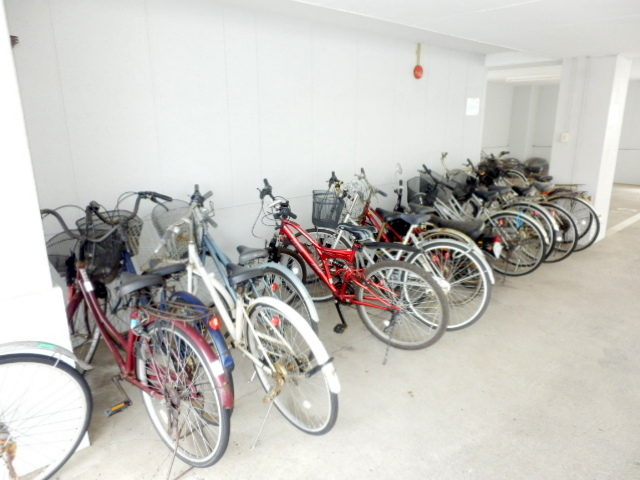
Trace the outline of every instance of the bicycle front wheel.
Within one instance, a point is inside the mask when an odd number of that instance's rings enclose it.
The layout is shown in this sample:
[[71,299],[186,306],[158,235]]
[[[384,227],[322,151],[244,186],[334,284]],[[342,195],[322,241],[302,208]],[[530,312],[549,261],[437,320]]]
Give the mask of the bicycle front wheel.
[[458,330],[469,326],[481,318],[489,304],[492,288],[492,279],[489,271],[490,267],[486,264],[484,258],[479,256],[469,247],[456,241],[442,240],[426,241],[418,245],[423,253],[416,255],[410,262],[421,266],[441,279],[444,283],[450,310],[450,318],[448,323],[447,330]]
[[[66,307],[66,311],[69,333],[73,351],[76,357],[90,365],[96,352],[100,338],[100,331],[97,326],[94,316],[89,306],[79,291],[72,298]],[[82,367],[78,366],[78,371],[82,374],[86,373]]]
[[518,212],[504,211],[493,214],[487,221],[486,234],[491,237],[500,238],[502,250],[497,258],[491,255],[486,256],[494,270],[507,276],[521,276],[532,272],[539,267],[546,255],[545,246],[545,234],[540,226],[526,215]]
[[577,227],[572,215],[566,210],[560,206],[549,202],[541,202],[540,205],[550,212],[558,225],[558,229],[553,243],[554,247],[543,262],[550,263],[555,263],[563,260],[567,258],[575,251],[579,238]]
[[41,480],[51,478],[73,454],[83,437],[89,424],[92,407],[92,398],[86,381],[76,370],[60,359],[34,354],[12,354],[0,357],[0,385],[4,386],[0,401],[0,458],[0,479]]
[[449,322],[449,310],[448,301],[445,294],[431,274],[414,265],[398,261],[381,261],[365,269],[361,284],[356,287],[355,297],[358,302],[365,302],[370,305],[357,305],[358,313],[366,327],[379,339],[396,348],[408,350],[426,348],[441,338]]
[[175,451],[177,457],[189,465],[202,468],[213,465],[223,456],[228,444],[230,429],[230,411],[223,408],[220,393],[216,386],[208,357],[189,333],[177,324],[165,321],[156,321],[147,327],[141,350],[137,354],[137,378],[159,396],[157,397],[142,390],[143,403],[154,427],[161,438],[171,451]]
[[321,435],[331,431],[336,421],[338,412],[337,377],[326,351],[313,331],[291,308],[278,302],[279,306],[269,299],[259,299],[249,306],[248,312],[250,325],[247,326],[248,347],[250,352],[261,363],[255,367],[259,379],[267,393],[264,401],[272,401],[285,418],[296,427],[305,432],[314,435]]

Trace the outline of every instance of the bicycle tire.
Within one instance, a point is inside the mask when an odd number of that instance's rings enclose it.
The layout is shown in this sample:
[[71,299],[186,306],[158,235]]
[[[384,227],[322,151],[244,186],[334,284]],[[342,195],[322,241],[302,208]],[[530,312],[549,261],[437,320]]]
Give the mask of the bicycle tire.
[[[101,335],[96,323],[93,313],[89,307],[81,292],[77,291],[66,306],[66,313],[71,343],[74,354],[81,360],[88,364],[91,364],[95,355]],[[79,373],[83,375],[87,372],[80,366],[78,366]]]
[[16,477],[11,476],[7,462],[0,462],[0,479],[16,478],[42,480],[50,478],[64,465],[75,451],[86,433],[90,420],[92,408],[92,397],[86,381],[78,371],[60,359],[37,354],[20,353],[0,356],[0,384],[12,388],[4,388],[0,400],[0,436],[5,437],[0,445],[0,453],[5,445],[7,449],[15,447],[11,463]]
[[393,347],[406,350],[413,350],[425,348],[437,342],[445,332],[449,319],[449,309],[447,297],[431,274],[416,266],[402,261],[389,260],[378,262],[366,268],[362,279],[358,279],[358,284],[355,290],[356,301],[366,301],[373,304],[377,303],[381,307],[387,303],[400,307],[400,311],[396,314],[385,308],[370,307],[362,305],[357,306],[358,314],[365,325],[375,337]]
[[306,283],[307,272],[306,263],[304,260],[296,251],[286,247],[280,246],[274,256],[273,261],[274,261],[290,270],[296,277],[300,279],[303,284]]
[[593,244],[597,239],[601,228],[599,215],[590,203],[582,198],[574,195],[559,195],[548,198],[549,202],[559,205],[567,210],[573,217],[576,223],[578,230],[578,243],[575,248],[575,252],[584,250]]
[[[322,227],[313,227],[305,231],[323,246],[330,248],[350,249],[352,247],[343,236],[337,242],[338,233],[336,230]],[[331,291],[312,269],[308,266],[305,284],[311,298],[315,302],[321,302],[330,300],[334,297]],[[302,235],[297,234],[298,239],[306,246],[316,262],[320,261],[316,250],[312,245],[308,245],[306,240]]]
[[569,257],[574,252],[578,242],[579,237],[576,224],[571,214],[565,209],[555,204],[548,202],[540,202],[540,204],[552,214],[558,225],[559,229],[556,233],[553,250],[547,256],[544,261],[546,263],[556,263]]
[[[192,466],[202,468],[215,464],[223,455],[228,445],[230,430],[230,410],[222,408],[222,401],[220,392],[216,385],[208,356],[193,338],[190,332],[179,324],[165,321],[156,321],[147,327],[141,348],[136,352],[136,364],[138,379],[144,384],[162,395],[162,401],[142,390],[143,403],[154,427],[162,440],[173,453],[184,462]],[[184,427],[188,428],[188,432],[182,434]]]
[[[255,365],[255,370],[260,381],[267,394],[265,401],[272,400],[285,419],[302,431],[314,435],[322,435],[330,431],[336,423],[338,412],[338,396],[331,386],[337,379],[333,366],[323,345],[305,321],[289,306],[268,298],[254,300],[247,310],[250,324],[246,331],[249,351],[262,362],[262,366]],[[264,368],[271,370],[268,374]],[[314,373],[309,377],[305,374]]]
[[[276,298],[281,301],[290,306],[302,316],[316,334],[318,333],[318,322],[313,320],[318,318],[317,312],[312,302],[307,302],[305,298],[305,293],[298,288],[291,279],[287,278],[282,272],[267,263],[261,266],[265,273],[262,277],[255,278],[252,283],[257,288],[255,297],[266,296]],[[311,309],[315,310],[312,313]]]
[[410,262],[421,266],[446,282],[447,286],[446,292],[449,305],[450,314],[447,331],[459,330],[467,327],[478,321],[484,314],[490,302],[492,291],[492,276],[490,272],[490,267],[486,262],[483,255],[479,255],[470,247],[455,241],[443,239],[424,242],[417,246],[423,251],[409,259]]
[[498,259],[491,255],[485,255],[493,269],[497,272],[509,276],[521,276],[533,272],[541,265],[545,255],[544,242],[544,232],[537,223],[519,212],[501,211],[490,215],[486,222],[485,232],[488,236],[501,237],[503,249]]

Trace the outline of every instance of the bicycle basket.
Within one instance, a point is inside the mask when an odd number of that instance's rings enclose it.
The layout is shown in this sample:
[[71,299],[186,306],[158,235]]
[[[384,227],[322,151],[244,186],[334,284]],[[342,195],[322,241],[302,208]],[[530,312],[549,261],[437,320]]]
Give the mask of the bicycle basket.
[[407,181],[407,202],[409,203],[432,206],[434,204],[437,194],[437,186],[431,179],[419,176],[411,178]]
[[[118,209],[120,210],[105,211],[102,215],[108,219],[109,223],[105,223],[94,215],[90,229],[92,231],[88,231],[86,218],[82,218],[76,221],[76,225],[81,233],[94,237],[98,237],[108,232],[114,225],[131,216],[133,212]],[[129,250],[132,256],[138,255],[139,249],[139,241],[143,226],[143,221],[137,216],[128,220],[126,226],[126,233],[129,245]]]
[[[158,234],[161,238],[165,236],[168,228],[175,223],[179,222],[186,214],[189,208],[189,203],[179,200],[172,201],[159,204],[154,207],[151,214],[152,223]],[[182,224],[179,229],[166,238],[167,242],[165,243],[163,257],[167,260],[175,260],[177,261],[186,259],[188,255],[188,246],[190,234],[188,224]]]
[[344,201],[337,196],[335,192],[321,190],[313,190],[313,197],[312,222],[317,227],[335,228],[339,223],[344,205]]
[[[64,278],[65,278],[67,270],[66,263],[69,258],[74,254],[78,259],[79,249],[79,240],[71,236],[65,232],[61,232],[50,238],[46,243],[47,254],[49,261],[55,270]],[[70,231],[75,234],[80,233],[76,230]]]

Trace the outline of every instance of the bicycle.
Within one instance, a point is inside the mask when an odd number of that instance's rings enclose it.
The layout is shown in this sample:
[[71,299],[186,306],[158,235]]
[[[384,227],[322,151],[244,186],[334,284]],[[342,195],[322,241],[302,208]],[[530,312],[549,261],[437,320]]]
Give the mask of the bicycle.
[[69,459],[83,439],[89,425],[92,408],[92,397],[86,381],[71,364],[83,364],[72,353],[61,347],[43,342],[14,342],[0,345],[0,385],[4,386],[0,401],[0,479],[5,480],[27,479],[40,480],[51,478]]
[[201,295],[203,285],[215,308],[216,320],[226,328],[231,344],[253,363],[255,371],[266,393],[263,401],[275,406],[288,421],[304,432],[315,435],[327,434],[333,427],[337,419],[340,385],[333,363],[333,357],[329,357],[323,345],[308,322],[289,305],[271,296],[260,296],[263,291],[264,268],[245,268],[228,262],[219,269],[207,270],[196,239],[204,240],[200,246],[215,258],[221,259],[222,254],[207,236],[199,236],[197,230],[216,223],[210,218],[211,212],[203,208],[203,203],[212,193],[201,195],[196,187],[187,211],[180,211],[166,229],[154,254],[155,258],[164,263],[186,262],[187,288],[190,293]]
[[[434,278],[424,270],[408,263],[395,260],[385,260],[363,268],[356,267],[357,252],[366,252],[367,248],[380,249],[380,244],[367,244],[372,232],[366,227],[339,224],[357,239],[352,247],[337,249],[326,246],[295,222],[296,215],[292,212],[286,199],[274,197],[268,181],[264,179],[264,188],[260,189],[261,209],[265,216],[276,220],[277,242],[287,241],[303,259],[315,276],[307,275],[307,286],[317,283],[323,284],[334,299],[341,322],[333,328],[336,333],[343,333],[348,327],[339,305],[355,306],[362,321],[375,337],[396,348],[411,350],[425,348],[439,340],[444,333],[449,319],[449,308],[445,294]],[[314,205],[315,215],[323,216],[323,211],[339,219],[340,211],[332,201]],[[270,213],[264,212],[264,199],[271,196]],[[320,196],[324,195],[327,200],[326,192],[320,192]]]
[[[398,198],[393,212],[381,208],[371,209],[371,201],[376,192],[386,197],[386,193],[376,188],[369,182],[363,168],[357,176],[363,188],[353,182],[343,188],[343,183],[338,180],[333,172],[328,184],[333,185],[337,195],[352,201],[341,221],[348,223],[374,226],[378,239],[391,244],[413,245],[420,251],[409,255],[397,251],[391,258],[410,262],[426,270],[442,281],[442,285],[447,295],[450,309],[450,318],[447,329],[451,331],[462,329],[476,322],[485,312],[489,304],[494,277],[492,271],[479,248],[465,235],[457,232],[455,236],[447,229],[438,229],[439,239],[433,236],[436,230],[430,215],[411,215],[401,211],[402,179],[395,191]],[[478,229],[477,222],[471,222],[465,230],[470,231]],[[343,235],[343,230],[335,231],[337,245]],[[459,222],[460,228],[464,228],[463,222]],[[317,227],[314,232],[321,232]]]
[[119,382],[124,380],[141,390],[143,403],[153,425],[162,440],[175,456],[191,466],[206,467],[213,465],[221,458],[227,448],[230,430],[230,411],[234,401],[228,378],[220,359],[201,335],[191,324],[197,320],[215,324],[210,312],[179,303],[164,301],[154,303],[154,290],[161,289],[164,282],[162,277],[155,275],[124,275],[117,295],[133,299],[128,333],[122,333],[111,323],[100,303],[87,269],[86,252],[92,252],[91,244],[98,244],[116,233],[117,225],[98,237],[91,237],[86,233],[72,233],[60,215],[54,210],[41,210],[42,215],[53,215],[67,234],[80,241],[78,262],[73,254],[67,262],[67,281],[70,291],[70,300],[67,308],[68,318],[72,318],[75,311],[85,305],[91,312],[92,317],[117,365],[119,372],[112,380],[125,399],[104,412],[109,416],[122,411],[132,404]]

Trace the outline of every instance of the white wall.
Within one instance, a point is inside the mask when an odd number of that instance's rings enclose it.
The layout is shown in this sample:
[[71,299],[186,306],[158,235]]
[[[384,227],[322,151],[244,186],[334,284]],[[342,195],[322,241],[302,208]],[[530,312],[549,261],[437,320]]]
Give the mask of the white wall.
[[620,148],[616,165],[615,182],[640,185],[640,80],[634,80],[629,83],[624,116],[620,141]]
[[559,88],[558,85],[546,85],[538,87],[538,99],[536,115],[534,126],[533,140],[532,144],[531,155],[535,157],[541,157],[546,159],[550,159],[557,104]]
[[511,119],[514,89],[512,85],[504,83],[492,82],[488,82],[486,93],[486,107],[484,110],[484,121],[482,137],[482,150],[488,153],[498,154],[502,151],[509,151],[509,136],[511,125]]
[[[14,52],[41,205],[86,204],[91,198],[111,207],[122,191],[152,189],[186,200],[195,182],[213,191],[219,223],[218,236],[226,251],[239,242],[262,243],[249,235],[257,210],[257,188],[267,176],[277,193],[291,198],[293,210],[308,216],[312,188],[322,188],[332,169],[346,179],[363,166],[372,181],[382,186],[391,184],[396,161],[409,173],[425,162],[437,166],[440,151],[449,151],[450,163],[476,157],[480,149],[485,80],[484,57],[430,46],[423,46],[424,79],[412,78],[416,44],[354,30],[224,6],[205,0],[172,1],[116,0],[6,0],[10,30],[22,40]],[[481,115],[465,116],[466,98],[481,98]]]
[[14,341],[35,340],[53,343],[69,348],[70,343],[67,331],[61,290],[52,285],[44,245],[42,241],[43,232],[36,195],[36,189],[29,154],[24,122],[5,18],[4,6],[0,3],[0,38],[4,39],[0,44],[0,129],[2,136],[0,143],[0,156],[3,160],[5,182],[0,189],[0,203],[5,234],[0,237],[0,247],[5,254],[3,258],[3,267],[7,273],[0,289],[0,309],[2,313],[2,332],[0,342],[5,343]]

